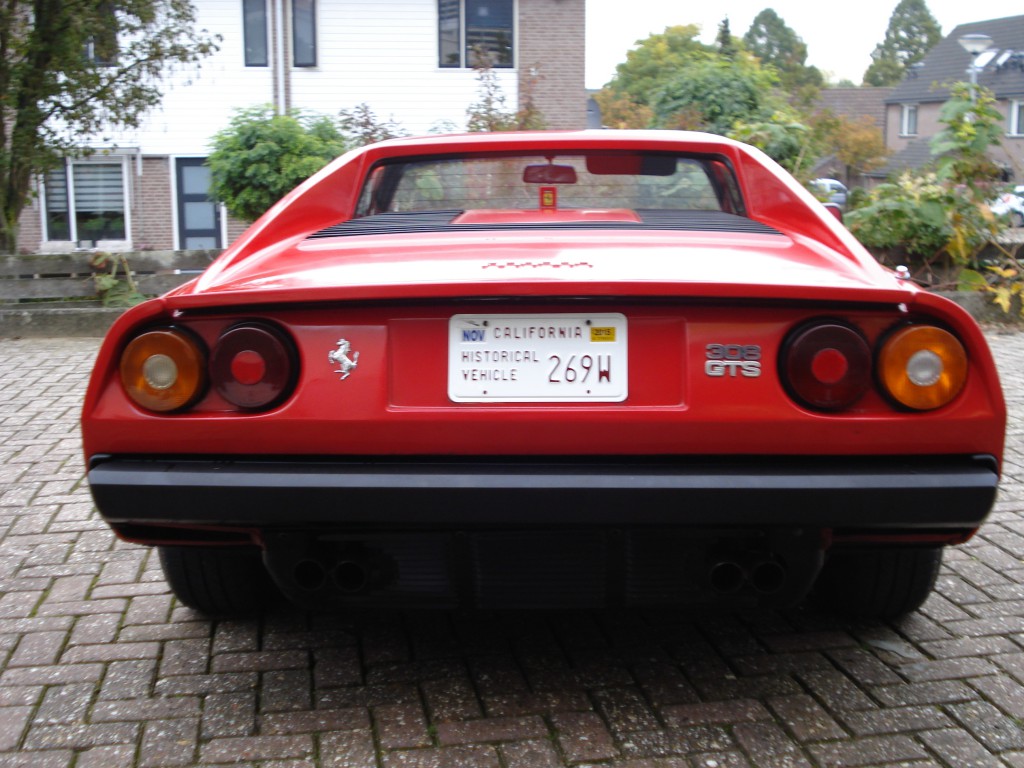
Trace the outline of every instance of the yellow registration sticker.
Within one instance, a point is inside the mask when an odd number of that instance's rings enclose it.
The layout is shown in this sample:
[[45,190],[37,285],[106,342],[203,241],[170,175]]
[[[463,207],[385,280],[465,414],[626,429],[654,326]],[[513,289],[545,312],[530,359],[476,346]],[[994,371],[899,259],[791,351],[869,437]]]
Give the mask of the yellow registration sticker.
[[616,342],[616,327],[591,327],[590,332],[590,338],[591,342]]

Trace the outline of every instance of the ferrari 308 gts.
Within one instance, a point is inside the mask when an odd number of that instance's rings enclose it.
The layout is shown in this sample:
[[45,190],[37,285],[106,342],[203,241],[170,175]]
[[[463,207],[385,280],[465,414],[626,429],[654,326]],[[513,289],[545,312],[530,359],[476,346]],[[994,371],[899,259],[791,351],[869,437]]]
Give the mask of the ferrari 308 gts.
[[1004,440],[1005,407],[993,361],[979,326],[961,308],[877,263],[825,206],[758,150],[720,137],[680,132],[593,131],[471,135],[391,140],[349,152],[286,196],[192,282],[121,315],[101,348],[84,405],[83,430],[90,488],[102,517],[125,540],[157,547],[168,582],[181,602],[208,613],[254,612],[278,592],[301,604],[345,609],[359,606],[537,608],[702,604],[790,606],[809,597],[861,616],[891,617],[919,607],[934,585],[944,546],[962,543],[981,525],[995,499]]

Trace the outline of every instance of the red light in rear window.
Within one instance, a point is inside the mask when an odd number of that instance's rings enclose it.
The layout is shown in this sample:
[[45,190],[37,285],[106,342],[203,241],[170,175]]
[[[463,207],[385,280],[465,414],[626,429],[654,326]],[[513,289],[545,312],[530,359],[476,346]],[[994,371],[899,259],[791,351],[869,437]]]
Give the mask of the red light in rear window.
[[780,364],[783,381],[791,395],[798,401],[814,410],[837,411],[851,407],[869,388],[872,380],[870,348],[862,335],[852,327],[833,321],[822,321],[796,329],[783,347]]
[[296,357],[290,340],[275,327],[260,323],[248,323],[230,328],[219,339],[213,349],[210,360],[211,380],[216,391],[227,401],[241,408],[253,410],[267,409],[279,403],[291,392],[297,371]]

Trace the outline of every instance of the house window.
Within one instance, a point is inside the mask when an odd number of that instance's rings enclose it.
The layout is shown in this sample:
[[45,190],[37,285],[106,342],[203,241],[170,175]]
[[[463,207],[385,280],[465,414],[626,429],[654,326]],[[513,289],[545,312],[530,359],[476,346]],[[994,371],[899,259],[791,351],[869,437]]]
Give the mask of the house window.
[[123,163],[119,162],[71,162],[50,172],[45,181],[46,240],[76,241],[84,247],[93,247],[99,240],[127,240],[127,232]]
[[510,68],[514,66],[514,42],[515,8],[514,0],[438,0],[439,66],[443,68],[470,68],[477,64],[477,52],[485,53],[491,66],[498,68]]
[[1017,137],[1024,136],[1024,100],[1015,100],[1010,102],[1009,121],[1009,135]]
[[243,29],[245,66],[260,67],[268,66],[268,21],[266,0],[243,0]]
[[295,67],[317,67],[316,22],[316,11],[315,0],[292,0],[293,49],[294,63]]
[[902,106],[902,111],[900,133],[901,136],[914,136],[918,135],[918,105],[906,104]]
[[117,33],[118,26],[113,3],[109,2],[100,2],[99,11],[110,20],[98,34],[91,36],[85,44],[84,54],[87,61],[97,66],[112,66],[117,63],[118,47]]

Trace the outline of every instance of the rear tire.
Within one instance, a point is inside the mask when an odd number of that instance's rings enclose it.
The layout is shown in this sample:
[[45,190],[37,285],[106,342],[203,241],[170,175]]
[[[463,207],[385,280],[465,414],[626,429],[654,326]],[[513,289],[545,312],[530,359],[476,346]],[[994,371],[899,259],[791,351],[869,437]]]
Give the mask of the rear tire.
[[263,565],[260,550],[246,547],[182,547],[162,546],[158,548],[161,565],[166,579],[174,594],[183,604],[205,614],[239,616],[256,615],[275,602],[279,595]]
[[941,547],[895,547],[874,549],[842,549],[829,551],[814,591],[818,605],[828,611],[869,619],[893,619],[918,609],[932,592],[938,576],[943,551]]

